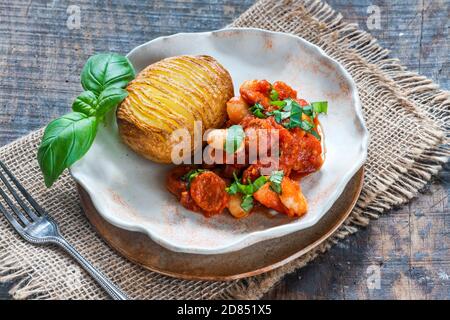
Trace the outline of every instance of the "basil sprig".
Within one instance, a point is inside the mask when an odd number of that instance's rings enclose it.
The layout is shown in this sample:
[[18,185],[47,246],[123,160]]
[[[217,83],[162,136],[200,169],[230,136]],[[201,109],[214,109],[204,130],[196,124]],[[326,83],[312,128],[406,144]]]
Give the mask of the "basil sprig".
[[281,182],[285,173],[281,170],[282,171],[273,171],[270,177],[262,176],[258,177],[254,182],[248,181],[248,184],[243,184],[239,178],[233,173],[234,178],[234,182],[230,186],[226,188],[226,192],[232,195],[239,193],[242,195],[241,207],[244,211],[248,212],[252,209],[254,205],[254,201],[253,194],[259,190],[263,185],[269,181],[271,189],[278,193],[281,193]]
[[73,103],[72,108],[73,112],[54,120],[46,127],[43,138],[38,150],[37,158],[47,187],[51,187],[65,169],[68,168],[85,155],[91,146],[96,136],[98,125],[104,118],[105,114],[121,102],[129,94],[123,88],[136,76],[133,66],[126,57],[113,53],[103,53],[90,57],[84,67],[81,74],[81,83],[85,91],[78,96]]

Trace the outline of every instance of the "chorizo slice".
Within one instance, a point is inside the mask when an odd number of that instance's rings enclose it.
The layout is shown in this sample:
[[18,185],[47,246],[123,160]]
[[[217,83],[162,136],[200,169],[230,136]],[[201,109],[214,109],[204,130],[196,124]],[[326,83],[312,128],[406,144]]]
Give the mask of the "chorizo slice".
[[225,181],[213,172],[209,171],[202,173],[193,179],[190,186],[190,194],[195,202],[202,210],[205,216],[210,216],[221,213],[228,203],[228,193],[225,191],[226,185]]

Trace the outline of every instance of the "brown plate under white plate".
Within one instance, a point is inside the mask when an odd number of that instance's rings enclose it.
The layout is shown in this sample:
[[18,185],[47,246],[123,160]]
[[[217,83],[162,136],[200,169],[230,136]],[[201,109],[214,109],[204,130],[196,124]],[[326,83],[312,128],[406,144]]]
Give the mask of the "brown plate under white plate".
[[78,184],[78,189],[83,209],[88,219],[107,243],[126,258],[150,270],[163,274],[174,277],[192,280],[212,280],[221,281],[237,279],[257,275],[275,269],[303,255],[317,246],[329,237],[340,227],[352,210],[361,191],[363,179],[363,169],[361,168],[352,178],[341,195],[331,208],[318,223],[311,227],[279,238],[260,242],[238,251],[223,254],[205,255],[174,252],[163,247],[151,240],[147,235],[118,228],[105,221],[98,213],[92,203],[87,193]]

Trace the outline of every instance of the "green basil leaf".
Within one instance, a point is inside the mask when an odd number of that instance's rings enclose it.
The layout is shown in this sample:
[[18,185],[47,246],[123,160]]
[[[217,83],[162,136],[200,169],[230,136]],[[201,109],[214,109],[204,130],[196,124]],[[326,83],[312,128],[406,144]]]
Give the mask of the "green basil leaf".
[[285,101],[281,101],[277,100],[279,101],[270,101],[270,104],[273,105],[280,107],[284,107],[286,104],[286,102]]
[[265,109],[264,108],[260,103],[256,103],[255,105],[251,107],[251,111],[253,114],[254,115],[259,118],[267,118],[267,115],[264,114]]
[[93,143],[97,130],[98,123],[96,117],[91,117],[83,113],[73,112],[55,120],[50,123],[45,130],[41,144],[38,150],[38,161],[44,176],[46,186],[49,187],[53,184],[66,168],[68,168],[78,160],[83,157]]
[[225,189],[227,193],[231,195],[236,195],[234,194],[238,193],[238,187],[236,183],[234,181],[230,186]]
[[290,112],[283,111],[277,110],[275,110],[266,114],[271,115],[272,115],[277,123],[281,123],[284,120],[290,117]]
[[312,107],[311,105],[307,105],[307,106],[302,107],[302,112],[307,115],[307,116],[312,117],[314,118],[315,116],[315,112],[314,112]]
[[90,57],[83,68],[81,75],[81,83],[84,89],[94,92],[97,96],[101,94],[102,91],[108,87],[123,88],[135,77],[135,71],[130,61],[125,57],[115,53],[102,53]]
[[82,113],[91,116],[95,115],[97,107],[98,102],[97,97],[93,92],[89,91],[85,91],[79,95],[75,100],[72,106],[73,111]]
[[244,195],[242,198],[241,207],[244,211],[248,212],[252,209],[254,205],[253,200],[253,196],[249,195]]
[[267,178],[264,176],[259,176],[253,183],[253,193],[257,191],[267,182]]
[[311,130],[309,133],[311,134],[320,141],[321,139],[320,135],[315,130]]
[[320,136],[314,129],[314,124],[311,123],[311,122],[304,120],[306,121],[302,121],[301,124],[300,128],[317,138],[320,142],[321,138]]
[[279,100],[279,96],[278,92],[274,89],[272,89],[270,93],[270,100],[273,101],[277,101]]
[[255,116],[262,119],[267,118],[267,116],[259,110],[255,110],[253,113]]
[[234,181],[230,186],[226,188],[226,192],[230,193],[229,194],[233,195],[239,192],[239,185],[238,185],[240,180],[237,177],[234,171],[233,173]]
[[293,100],[289,98],[284,100],[283,99],[284,104],[282,110],[288,112],[290,112],[292,107]]
[[326,101],[322,101],[318,102],[312,102],[311,105],[314,112],[319,113],[324,113],[326,114],[328,110],[328,102]]
[[301,121],[302,113],[302,109],[300,105],[297,102],[293,101],[292,101],[291,105],[290,118],[291,122],[295,125],[299,124]]
[[279,110],[275,110],[273,111],[272,111],[265,113],[269,116],[274,116],[275,121],[279,123],[280,121],[281,123],[281,111]]
[[301,121],[300,128],[305,131],[308,132],[310,132],[314,127],[314,126],[311,122],[304,120],[305,121]]
[[282,185],[278,184],[271,183],[270,188],[272,190],[278,194],[281,194],[281,186]]
[[242,184],[235,174],[233,173],[235,181],[228,187],[227,186],[226,190],[228,193],[234,195],[232,194],[240,193],[245,196],[250,196],[257,191],[267,182],[267,178],[265,176],[261,176],[256,179],[253,183],[250,180],[248,184]]
[[227,153],[232,154],[237,151],[243,142],[245,138],[245,133],[241,125],[233,125],[227,129],[227,135],[226,140],[224,143],[224,149]]
[[270,183],[270,188],[275,192],[279,194],[281,193],[281,183],[284,176],[284,171],[282,170],[278,171],[273,171],[269,179]]
[[234,180],[235,180],[226,190],[228,193],[233,194],[240,193],[244,195],[252,195],[254,191],[253,192],[253,187],[252,183],[244,184],[241,183],[239,178],[236,176],[235,172],[233,172]]
[[236,182],[239,192],[245,195],[252,195],[254,192],[253,185],[251,183],[247,184],[241,184],[240,182]]
[[126,90],[119,88],[113,87],[109,87],[102,91],[98,98],[97,116],[100,117],[104,116],[107,112],[115,107],[127,97],[128,93]]
[[282,111],[280,115],[281,119],[281,121],[282,121],[289,118],[291,115],[291,113],[286,111]]
[[239,192],[245,195],[252,195],[254,191],[253,190],[253,186],[250,180],[246,181],[249,183],[245,184],[242,184],[240,180],[240,178],[239,180],[234,172],[233,171],[233,175]]

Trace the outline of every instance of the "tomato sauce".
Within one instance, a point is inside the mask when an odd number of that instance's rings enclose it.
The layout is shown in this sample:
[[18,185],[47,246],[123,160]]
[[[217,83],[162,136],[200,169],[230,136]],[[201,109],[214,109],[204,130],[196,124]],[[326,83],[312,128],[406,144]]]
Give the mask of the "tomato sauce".
[[[233,215],[230,196],[226,190],[233,181],[233,177],[238,177],[241,184],[251,184],[261,177],[263,169],[269,167],[273,171],[283,171],[283,179],[281,185],[285,190],[278,193],[274,192],[269,181],[252,194],[253,207],[249,209],[242,204],[242,208],[250,210],[259,206],[270,208],[293,217],[301,216],[306,212],[307,204],[297,180],[320,169],[324,161],[324,152],[319,127],[320,123],[317,116],[308,116],[302,113],[302,120],[307,120],[312,127],[311,131],[307,131],[300,127],[286,125],[287,120],[276,119],[273,112],[283,111],[278,102],[290,99],[298,103],[302,107],[310,106],[307,101],[298,97],[297,91],[292,88],[284,82],[277,81],[272,84],[265,80],[249,80],[242,84],[239,91],[240,96],[231,98],[227,105],[228,119],[225,128],[235,125],[240,125],[245,133],[244,143],[246,155],[244,164],[225,164],[221,163],[205,165],[189,166],[178,166],[171,171],[167,178],[167,187],[170,192],[175,195],[183,206],[190,210],[201,213],[208,217],[219,214],[227,207]],[[249,151],[252,139],[259,141],[266,138],[266,158],[249,162]],[[278,138],[278,154],[274,152],[275,138],[271,133],[276,133]],[[259,129],[265,129],[266,137],[260,136]],[[234,209],[237,196],[233,196],[233,207]],[[253,112],[255,106],[259,108],[260,113]],[[238,215],[242,217],[242,209]],[[245,198],[242,194],[243,203]]]

